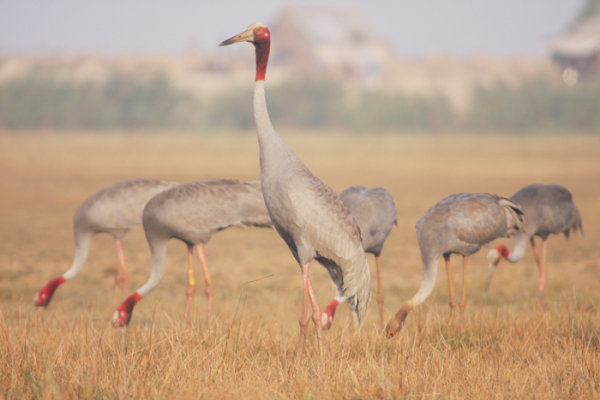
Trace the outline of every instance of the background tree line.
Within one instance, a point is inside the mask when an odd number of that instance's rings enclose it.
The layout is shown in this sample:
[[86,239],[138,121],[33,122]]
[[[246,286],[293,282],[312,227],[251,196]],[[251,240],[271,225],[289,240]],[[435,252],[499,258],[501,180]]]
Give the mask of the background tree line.
[[[430,97],[397,93],[362,92],[351,96],[340,86],[328,81],[310,80],[268,88],[268,106],[272,120],[277,125],[302,129],[338,129],[359,131],[456,130],[535,131],[542,130],[565,131],[600,131],[600,83],[586,82],[571,87],[542,78],[523,82],[517,89],[500,84],[490,88],[477,87],[470,107],[466,113],[457,113],[442,94]],[[252,90],[215,96],[208,100],[202,100],[175,88],[165,76],[158,74],[142,81],[131,75],[115,74],[105,84],[64,82],[34,74],[23,78],[0,84],[0,126],[12,130],[50,129],[61,130],[166,129],[164,128],[213,130],[224,129],[253,129]]]

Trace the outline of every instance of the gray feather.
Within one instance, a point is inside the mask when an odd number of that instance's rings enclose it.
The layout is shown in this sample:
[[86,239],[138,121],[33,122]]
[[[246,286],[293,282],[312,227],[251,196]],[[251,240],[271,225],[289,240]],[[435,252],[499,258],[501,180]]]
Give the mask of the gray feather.
[[578,231],[583,233],[581,218],[578,210],[573,201],[572,196],[569,190],[559,185],[542,185],[537,184],[524,187],[515,193],[510,199],[521,206],[525,215],[526,222],[525,231],[529,237],[538,236],[545,240],[551,234],[557,234],[562,232],[568,240],[571,231]]

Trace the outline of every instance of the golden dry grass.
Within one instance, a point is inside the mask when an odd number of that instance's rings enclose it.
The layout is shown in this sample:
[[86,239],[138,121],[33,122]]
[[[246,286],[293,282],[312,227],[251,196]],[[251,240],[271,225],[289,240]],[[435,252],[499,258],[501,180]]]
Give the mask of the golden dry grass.
[[[467,277],[467,322],[462,326],[446,326],[448,289],[443,267],[432,295],[407,321],[404,331],[391,341],[381,335],[375,301],[361,329],[352,328],[347,307],[340,307],[332,330],[324,334],[324,357],[317,357],[313,326],[306,353],[296,355],[302,283],[300,272],[284,242],[272,230],[228,230],[215,235],[205,250],[215,286],[214,320],[210,329],[206,327],[203,292],[197,291],[192,320],[186,325],[182,320],[185,301],[186,271],[185,246],[177,241],[170,242],[167,274],[157,289],[137,305],[128,330],[114,330],[110,325],[115,252],[109,235],[95,236],[86,268],[75,279],[61,286],[47,310],[34,310],[32,297],[45,282],[68,269],[73,255],[72,216],[77,204],[96,190],[117,180],[142,177],[187,181],[215,178],[258,179],[258,150],[254,134],[197,135],[165,132],[153,134],[0,134],[0,384],[0,398],[349,398],[598,398],[600,394],[600,323],[598,314],[600,273],[600,137],[585,137],[465,135],[355,136],[340,134],[287,134],[284,139],[316,174],[338,192],[353,184],[387,187],[396,200],[399,224],[387,240],[382,259],[387,318],[419,289],[421,268],[413,224],[436,201],[454,192],[485,191],[509,196],[529,183],[558,183],[570,188],[582,214],[585,237],[550,237],[547,287],[542,303],[537,298],[537,271],[530,249],[520,264],[501,263],[487,299],[482,295],[487,267],[484,250],[471,257]],[[129,294],[146,281],[150,271],[150,257],[141,229],[133,230],[123,247],[131,274]],[[334,294],[324,269],[314,263],[311,273],[319,301],[324,307]],[[460,286],[460,259],[454,258],[456,288]],[[244,285],[245,282],[270,275],[274,276]]]

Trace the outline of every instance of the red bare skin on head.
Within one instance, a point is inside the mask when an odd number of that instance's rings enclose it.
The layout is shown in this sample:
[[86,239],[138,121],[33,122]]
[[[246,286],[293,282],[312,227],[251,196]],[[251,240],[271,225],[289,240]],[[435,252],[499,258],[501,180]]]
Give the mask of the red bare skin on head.
[[339,303],[336,299],[334,299],[323,312],[323,314],[327,315],[327,321],[325,325],[323,327],[324,329],[328,329],[331,327],[334,315],[337,307]]
[[122,327],[126,325],[130,322],[131,317],[133,308],[137,302],[141,300],[142,296],[135,292],[126,299],[117,309],[113,317],[113,322],[115,327]]
[[266,71],[269,57],[270,47],[270,30],[266,27],[259,27],[254,30],[254,42],[256,58],[256,74],[255,81],[265,80]]
[[54,293],[58,286],[66,281],[66,280],[62,275],[48,282],[36,295],[34,300],[35,302],[35,306],[47,306],[49,303]]
[[501,257],[508,258],[510,254],[510,252],[506,246],[501,244],[495,247],[498,252],[499,256],[499,257],[496,261],[497,264],[500,261]]

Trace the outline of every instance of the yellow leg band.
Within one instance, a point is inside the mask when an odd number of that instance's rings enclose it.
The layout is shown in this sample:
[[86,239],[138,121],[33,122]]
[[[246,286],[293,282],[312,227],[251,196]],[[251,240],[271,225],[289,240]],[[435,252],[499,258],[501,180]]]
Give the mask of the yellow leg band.
[[194,286],[196,285],[194,273],[193,271],[189,270],[188,273],[188,285],[190,286]]

